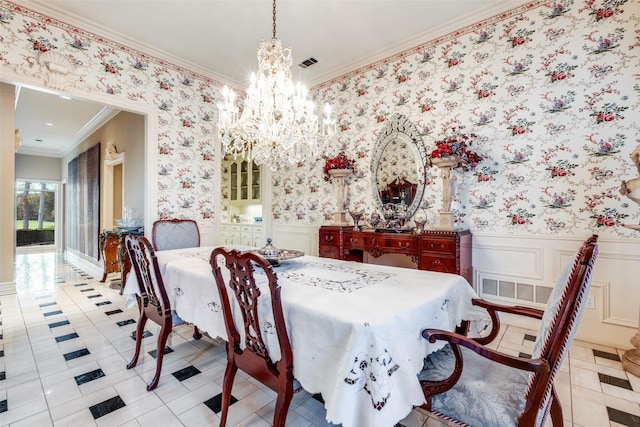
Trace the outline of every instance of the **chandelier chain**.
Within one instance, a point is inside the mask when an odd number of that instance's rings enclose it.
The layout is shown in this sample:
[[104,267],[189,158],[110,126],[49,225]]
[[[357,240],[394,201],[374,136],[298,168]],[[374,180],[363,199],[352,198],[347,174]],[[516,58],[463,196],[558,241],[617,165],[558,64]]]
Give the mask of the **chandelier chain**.
[[273,17],[272,27],[273,39],[277,38],[276,37],[276,0],[274,0],[273,3],[272,11]]

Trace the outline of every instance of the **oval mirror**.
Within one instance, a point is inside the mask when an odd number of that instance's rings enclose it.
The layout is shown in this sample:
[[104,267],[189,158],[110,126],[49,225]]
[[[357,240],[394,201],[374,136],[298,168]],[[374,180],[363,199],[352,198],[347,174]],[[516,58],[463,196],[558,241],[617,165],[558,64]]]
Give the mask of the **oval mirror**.
[[371,175],[373,182],[374,196],[378,201],[381,210],[392,208],[396,211],[406,211],[406,219],[411,218],[417,209],[425,190],[425,184],[426,168],[429,164],[429,158],[424,144],[416,126],[403,115],[396,115],[379,134],[373,152],[371,167]]

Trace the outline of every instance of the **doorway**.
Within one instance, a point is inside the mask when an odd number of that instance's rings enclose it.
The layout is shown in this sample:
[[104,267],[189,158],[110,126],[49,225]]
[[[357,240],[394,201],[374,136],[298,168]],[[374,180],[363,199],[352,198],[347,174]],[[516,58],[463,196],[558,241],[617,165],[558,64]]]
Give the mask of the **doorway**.
[[116,220],[123,217],[124,195],[124,182],[125,184],[124,169],[125,153],[118,153],[118,155],[111,158],[105,159],[104,180],[104,184],[103,188],[104,194],[105,209],[103,209],[103,226],[106,228],[111,228],[116,225]]
[[59,229],[59,192],[59,184],[55,182],[40,182],[25,180],[17,180],[15,189],[16,225],[16,247],[27,249],[31,248],[46,249],[54,249],[57,245],[56,236],[61,234],[55,230]]

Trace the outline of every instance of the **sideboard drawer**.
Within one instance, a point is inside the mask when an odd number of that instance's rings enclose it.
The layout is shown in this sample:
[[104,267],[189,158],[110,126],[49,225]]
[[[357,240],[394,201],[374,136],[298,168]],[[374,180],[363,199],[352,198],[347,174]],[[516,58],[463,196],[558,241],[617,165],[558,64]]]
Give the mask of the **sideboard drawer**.
[[340,248],[341,229],[337,227],[324,227],[320,229],[319,238],[319,256],[324,257],[337,259],[341,259]]
[[455,238],[430,238],[426,239],[423,239],[422,246],[422,251],[455,254],[457,250],[458,245]]
[[337,245],[319,245],[319,256],[327,258],[340,259],[340,253],[339,246]]
[[321,230],[319,237],[319,245],[332,245],[339,246],[340,242],[340,231],[329,231]]
[[385,253],[400,253],[413,254],[417,255],[419,250],[419,240],[412,236],[376,236],[371,238],[371,242],[369,246],[372,248],[378,248]]
[[367,245],[366,243],[367,237],[362,233],[355,233],[345,232],[343,236],[344,239],[343,244],[345,249],[365,249]]
[[459,274],[459,264],[456,257],[432,256],[428,256],[423,253],[420,259],[420,264],[419,269],[425,270],[455,274]]

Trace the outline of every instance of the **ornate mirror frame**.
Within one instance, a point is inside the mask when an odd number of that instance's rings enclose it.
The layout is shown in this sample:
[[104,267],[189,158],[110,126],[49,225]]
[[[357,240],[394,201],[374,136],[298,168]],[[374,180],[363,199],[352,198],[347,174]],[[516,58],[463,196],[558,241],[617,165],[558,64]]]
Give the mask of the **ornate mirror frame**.
[[378,202],[381,211],[384,205],[379,189],[379,185],[383,169],[392,165],[386,165],[381,164],[384,158],[385,150],[388,147],[397,142],[406,143],[413,155],[413,160],[418,178],[417,186],[414,198],[407,206],[407,219],[411,217],[415,213],[424,194],[425,188],[426,170],[430,163],[430,158],[427,152],[427,149],[417,128],[412,122],[403,115],[397,114],[388,122],[385,128],[381,130],[374,146],[370,165],[373,191],[374,197]]

